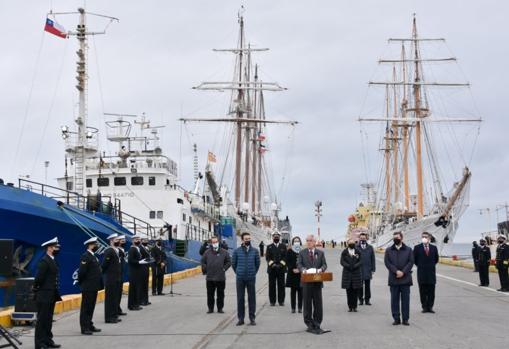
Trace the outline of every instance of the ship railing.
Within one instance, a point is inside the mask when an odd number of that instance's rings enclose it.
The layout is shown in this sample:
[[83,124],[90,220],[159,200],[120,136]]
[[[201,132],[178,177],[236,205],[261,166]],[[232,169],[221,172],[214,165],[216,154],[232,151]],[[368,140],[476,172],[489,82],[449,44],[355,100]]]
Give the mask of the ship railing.
[[177,163],[171,159],[163,155],[157,154],[138,154],[134,153],[125,159],[115,155],[111,156],[91,157],[87,158],[88,163],[95,161],[95,166],[88,165],[87,168],[92,169],[107,168],[112,169],[121,168],[125,168],[146,169],[144,168],[155,169],[160,168],[168,170],[172,174],[176,176],[178,175]]
[[211,238],[213,236],[213,232],[208,230],[189,223],[184,225],[185,233],[185,239],[187,240],[191,240],[204,241]]

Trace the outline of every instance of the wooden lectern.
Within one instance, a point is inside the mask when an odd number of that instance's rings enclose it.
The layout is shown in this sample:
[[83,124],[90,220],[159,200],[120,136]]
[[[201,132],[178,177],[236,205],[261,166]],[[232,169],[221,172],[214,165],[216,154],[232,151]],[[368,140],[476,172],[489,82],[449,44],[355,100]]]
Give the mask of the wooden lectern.
[[320,282],[325,282],[332,281],[333,279],[333,273],[331,272],[323,272],[321,273],[302,273],[301,276],[301,282],[305,283]]

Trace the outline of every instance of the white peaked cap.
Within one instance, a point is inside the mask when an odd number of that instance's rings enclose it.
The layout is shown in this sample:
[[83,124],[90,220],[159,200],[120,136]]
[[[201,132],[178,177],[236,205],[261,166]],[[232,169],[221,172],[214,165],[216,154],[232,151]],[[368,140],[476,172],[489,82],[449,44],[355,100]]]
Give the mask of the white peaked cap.
[[279,235],[281,235],[279,231],[276,230],[272,232],[272,236],[277,235],[281,236]]
[[96,238],[98,237],[93,237],[89,239],[84,242],[83,244],[86,245],[93,243],[96,243],[98,239]]
[[502,235],[500,235],[496,238],[498,239],[502,239],[501,238],[505,240],[507,239],[506,236]]
[[41,244],[41,247],[43,247],[51,245],[55,245],[59,244],[58,238],[56,237],[52,239],[45,242]]
[[146,237],[140,234],[137,233],[129,237],[132,239],[139,238],[141,239]]
[[107,241],[108,240],[114,239],[119,237],[120,236],[116,233],[114,233],[112,234],[107,237]]
[[126,239],[126,236],[124,235],[118,235],[117,237],[119,240]]

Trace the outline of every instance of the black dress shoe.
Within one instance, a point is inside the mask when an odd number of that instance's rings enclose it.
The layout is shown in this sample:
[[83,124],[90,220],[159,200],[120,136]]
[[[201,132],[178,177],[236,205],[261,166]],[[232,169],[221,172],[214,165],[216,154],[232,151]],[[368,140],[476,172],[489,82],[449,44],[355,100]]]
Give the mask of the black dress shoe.
[[152,296],[156,296],[157,295],[154,291],[152,294]]
[[81,334],[86,335],[92,335],[93,333],[92,331],[88,330],[83,330],[82,329]]
[[403,320],[402,324],[405,326],[409,326],[410,325],[408,321],[409,320]]
[[213,313],[213,310],[209,309],[207,312],[207,314]]
[[119,316],[123,316],[127,315],[127,313],[123,312],[118,313]]
[[420,312],[422,313],[426,313],[429,311],[426,309],[424,309]]
[[94,327],[90,329],[92,330],[91,331],[95,333],[103,331],[101,329]]
[[270,306],[275,306],[275,303],[270,303]]
[[357,309],[355,308],[353,308],[353,312],[357,312]]
[[393,320],[395,321],[391,324],[394,325],[400,325],[401,323],[401,321],[399,320]]
[[115,319],[111,319],[105,320],[105,323],[117,323],[121,321],[122,320],[118,319],[114,318]]
[[134,311],[138,311],[143,309],[142,307],[138,306],[134,307],[128,308],[129,310]]
[[244,320],[239,320],[236,325],[236,326],[240,326],[244,325]]
[[302,309],[298,309],[298,313],[302,313]]
[[326,332],[322,329],[320,328],[316,328],[318,329],[315,329],[313,333],[319,335],[323,334],[324,333]]
[[250,320],[250,321],[249,325],[252,326],[256,326],[256,324],[255,320]]
[[62,346],[59,344],[57,344],[53,342],[54,343],[47,344],[46,347],[49,348],[59,348]]
[[360,299],[362,300],[359,300],[359,305],[364,305],[364,300]]
[[224,313],[225,312],[221,309],[217,309],[219,310],[216,312],[220,313]]
[[153,304],[150,302],[145,302],[140,304],[143,306],[147,306]]
[[353,309],[351,308],[349,308],[348,312],[353,312]]
[[435,311],[432,309],[428,309],[428,313],[433,313],[434,315]]
[[309,327],[305,330],[307,331],[305,332],[314,333],[315,329],[314,331],[314,328]]
[[294,309],[295,308],[291,309],[291,313],[295,313],[297,311]]
[[156,295],[165,295],[165,293],[163,292],[159,293]]
[[284,306],[284,302],[280,302],[279,305],[280,306]]
[[366,300],[365,303],[365,305],[369,305],[368,306],[372,305],[369,300]]

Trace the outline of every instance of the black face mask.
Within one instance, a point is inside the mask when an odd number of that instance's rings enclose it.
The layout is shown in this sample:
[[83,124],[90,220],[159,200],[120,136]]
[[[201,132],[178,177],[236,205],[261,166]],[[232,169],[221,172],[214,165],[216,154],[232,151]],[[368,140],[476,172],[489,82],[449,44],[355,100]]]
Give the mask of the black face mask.
[[251,242],[252,241],[244,241],[244,245],[246,246],[250,246]]
[[348,247],[351,249],[353,249],[355,246],[355,244],[351,244],[353,243],[349,244],[348,243]]
[[121,242],[120,245],[120,247],[124,247],[126,244],[126,242]]
[[503,244],[505,241],[506,240],[498,240],[498,244]]
[[360,243],[362,244],[366,244],[366,241],[365,240],[361,240]]
[[160,242],[161,241],[157,242],[156,243],[157,246],[161,246],[163,244]]
[[280,238],[275,238],[273,239],[274,243],[278,244],[276,243],[279,243],[280,239]]
[[142,244],[143,246],[147,246],[149,244],[147,242],[143,242]]
[[140,241],[136,241],[135,243],[134,241],[134,245],[139,246],[140,245]]
[[99,249],[99,245],[98,247],[97,245],[93,247],[91,251],[94,253],[98,251]]
[[394,238],[393,240],[394,244],[399,245],[401,243],[401,239],[399,238]]
[[52,254],[53,256],[57,256],[60,252],[60,251],[58,248],[57,250],[53,250]]
[[114,242],[114,246],[117,247],[121,246],[120,245],[120,242]]
[[480,243],[481,246],[485,246],[485,243],[483,242]]

